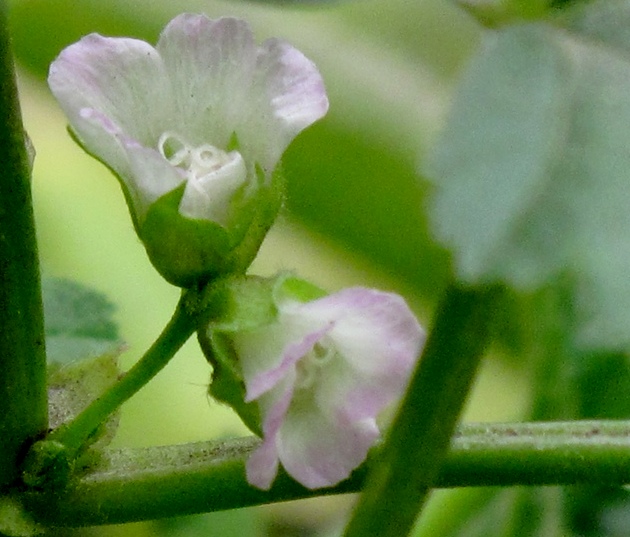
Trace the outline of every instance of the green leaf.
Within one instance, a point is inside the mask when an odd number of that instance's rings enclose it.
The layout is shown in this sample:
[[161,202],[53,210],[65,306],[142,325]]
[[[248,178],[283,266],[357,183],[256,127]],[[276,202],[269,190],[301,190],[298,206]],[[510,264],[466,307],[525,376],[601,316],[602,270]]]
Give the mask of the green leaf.
[[434,230],[441,240],[451,247],[459,279],[472,284],[500,280],[522,289],[538,288],[562,273],[571,273],[577,282],[576,303],[576,324],[578,344],[583,348],[629,348],[630,342],[630,280],[627,276],[630,265],[630,183],[627,173],[630,168],[630,57],[625,49],[592,40],[594,37],[540,23],[512,27],[488,36],[465,76],[443,136],[433,156],[430,172],[437,186],[431,209]]
[[65,363],[102,355],[120,347],[121,343],[117,328],[112,319],[114,307],[103,295],[68,280],[52,278],[44,278],[43,283],[43,293],[47,355],[49,362]]
[[431,537],[435,535],[442,537],[569,537],[573,535],[564,528],[562,491],[560,487],[541,487],[473,489],[474,497],[449,504],[449,516],[442,520],[424,526],[420,524],[412,537]]
[[[49,422],[52,429],[73,418],[90,403],[115,383],[121,373],[118,367],[118,360],[119,352],[113,351],[91,359],[63,365],[52,364],[49,371],[48,393],[49,397]],[[105,441],[112,440],[118,417],[114,417],[106,426]]]
[[[587,2],[583,0],[578,0],[583,3],[576,5],[563,14],[561,20],[573,31],[587,38],[605,45],[620,52],[630,53],[630,2],[626,0],[599,0]],[[569,3],[566,0],[561,3]]]

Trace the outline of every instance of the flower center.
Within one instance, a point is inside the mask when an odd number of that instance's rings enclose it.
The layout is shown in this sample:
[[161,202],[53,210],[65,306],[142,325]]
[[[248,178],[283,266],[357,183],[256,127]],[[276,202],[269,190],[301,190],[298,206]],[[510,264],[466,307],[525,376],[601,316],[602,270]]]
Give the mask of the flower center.
[[203,144],[196,147],[186,141],[183,137],[172,131],[165,131],[158,140],[158,149],[161,155],[172,165],[185,171],[188,180],[197,181],[241,158],[239,153],[235,151],[228,153],[210,144]]
[[315,344],[312,350],[301,358],[296,364],[297,376],[295,383],[295,388],[299,390],[307,389],[313,386],[316,382],[320,374],[321,369],[330,363],[338,352],[331,341],[327,341],[324,339]]

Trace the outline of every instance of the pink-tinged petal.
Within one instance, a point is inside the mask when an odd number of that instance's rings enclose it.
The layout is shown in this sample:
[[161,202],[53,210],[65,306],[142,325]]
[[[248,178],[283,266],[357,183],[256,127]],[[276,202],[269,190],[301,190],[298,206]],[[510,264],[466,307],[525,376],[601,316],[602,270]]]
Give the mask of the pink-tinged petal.
[[244,148],[256,156],[257,162],[268,172],[272,171],[284,151],[296,135],[308,126],[325,115],[328,109],[328,102],[322,78],[315,65],[299,51],[287,43],[276,39],[269,39],[259,49],[255,77],[251,89],[249,115],[243,118],[243,128],[238,131],[239,139]]
[[130,137],[145,145],[151,145],[165,128],[164,121],[172,115],[170,104],[172,100],[169,87],[164,84],[164,69],[162,61],[155,49],[143,41],[127,38],[109,38],[94,34],[90,34],[62,51],[51,65],[48,80],[50,88],[68,117],[73,129],[89,151],[100,158],[100,148],[103,142],[102,136],[93,137],[91,129],[84,130],[84,119],[81,115],[81,110],[88,109],[96,110]]
[[[182,183],[184,179],[177,169],[173,167],[161,156],[157,150],[146,148],[130,137],[105,115],[93,109],[84,109],[79,112],[84,122],[84,132],[89,132],[94,139],[101,137],[101,154],[97,156],[111,167],[125,184],[134,205],[137,220],[141,222],[149,206],[163,195],[171,191]],[[111,156],[112,152],[116,152],[116,157]]]
[[246,473],[247,481],[252,485],[263,490],[269,490],[273,481],[277,475],[279,463],[275,442],[265,440],[250,456],[246,464]]
[[403,299],[399,295],[358,287],[343,290],[337,293],[304,305],[302,315],[321,321],[334,319],[335,325],[330,335],[340,353],[344,355],[358,371],[368,375],[404,374],[414,365],[424,341],[425,335],[424,331]]
[[304,326],[299,319],[288,316],[281,316],[279,322],[259,330],[242,334],[236,334],[233,339],[235,348],[239,356],[246,387],[246,401],[251,401],[257,399],[263,394],[270,390],[292,370],[299,359],[312,350],[313,346],[332,328],[329,324],[318,329],[314,326]]
[[319,387],[318,398],[321,402],[335,407],[350,419],[358,419],[375,416],[386,406],[402,395],[425,340],[425,333],[402,298],[397,295],[359,288],[354,288],[338,293],[334,298],[345,303],[345,315],[338,320],[329,336],[344,365],[336,370],[332,368],[322,371],[322,377]]
[[288,344],[285,348],[281,357],[282,359],[278,366],[260,373],[251,380],[247,385],[247,394],[246,401],[255,400],[262,394],[269,390],[294,367],[298,361],[312,350],[314,346],[328,331],[328,326],[320,331],[309,333],[300,340]]
[[300,400],[297,393],[278,434],[277,445],[278,453],[281,463],[291,476],[306,487],[311,489],[332,486],[349,477],[350,473],[365,460],[367,453],[380,435],[374,419],[355,421],[340,419],[332,419],[327,413],[321,412],[313,400],[306,398]]
[[178,116],[181,124],[173,127],[185,133],[192,144],[208,143],[224,149],[242,120],[243,114],[251,105],[249,101],[249,91],[255,65],[256,51],[251,30],[245,21],[232,18],[208,19],[205,15],[183,14],[173,19],[163,31],[156,47],[163,59],[173,91]]
[[249,483],[264,490],[268,490],[277,473],[278,466],[277,435],[284,420],[293,396],[293,385],[295,381],[295,374],[289,374],[271,390],[262,396],[259,402],[261,413],[263,420],[262,426],[264,437],[263,443],[259,447],[249,458],[247,464],[247,478]]

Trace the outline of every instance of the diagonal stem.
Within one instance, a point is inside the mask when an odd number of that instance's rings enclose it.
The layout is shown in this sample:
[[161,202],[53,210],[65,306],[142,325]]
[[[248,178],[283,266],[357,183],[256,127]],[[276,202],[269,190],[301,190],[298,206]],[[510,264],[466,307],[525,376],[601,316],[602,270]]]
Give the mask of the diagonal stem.
[[115,384],[70,421],[64,424],[50,434],[46,440],[60,443],[73,454],[79,451],[98,427],[106,421],[108,417],[155,376],[169,361],[194,332],[197,322],[197,316],[189,310],[189,295],[195,291],[184,291],[181,298],[171,319],[158,338],[140,360]]

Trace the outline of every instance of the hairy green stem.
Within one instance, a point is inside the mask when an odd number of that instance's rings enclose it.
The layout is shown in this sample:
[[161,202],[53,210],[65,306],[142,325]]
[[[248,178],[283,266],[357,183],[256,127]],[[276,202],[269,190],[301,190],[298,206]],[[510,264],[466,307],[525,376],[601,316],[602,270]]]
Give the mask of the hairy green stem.
[[162,369],[194,332],[197,322],[196,315],[190,311],[188,291],[183,294],[170,321],[158,338],[142,358],[115,384],[107,391],[89,405],[73,419],[61,426],[50,434],[45,440],[58,442],[74,453],[78,451],[101,424],[126,401],[138,391]]
[[[292,481],[282,470],[270,491],[262,491],[249,486],[245,478],[245,461],[260,441],[254,437],[226,441],[132,449],[106,450],[100,464],[92,468],[62,491],[27,492],[22,500],[39,522],[52,526],[82,526],[121,523],[237,508],[309,497],[360,491],[371,460],[354,472],[350,479],[333,488],[309,490]],[[468,424],[460,426],[434,483],[435,487],[446,487],[593,484],[619,485],[630,483],[630,421],[579,421],[575,422],[497,423]]]
[[356,508],[345,535],[349,537],[401,537],[409,533],[420,509],[436,479],[440,466],[489,338],[489,323],[497,294],[497,288],[467,288],[451,286],[441,304],[423,354],[381,453],[371,471],[366,488]]
[[30,185],[30,167],[17,92],[7,18],[7,6],[5,1],[0,1],[0,161],[0,397],[2,407],[0,418],[0,489],[16,479],[19,458],[26,444],[45,431],[48,425],[46,381],[46,365],[40,278]]

